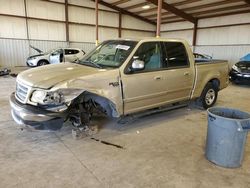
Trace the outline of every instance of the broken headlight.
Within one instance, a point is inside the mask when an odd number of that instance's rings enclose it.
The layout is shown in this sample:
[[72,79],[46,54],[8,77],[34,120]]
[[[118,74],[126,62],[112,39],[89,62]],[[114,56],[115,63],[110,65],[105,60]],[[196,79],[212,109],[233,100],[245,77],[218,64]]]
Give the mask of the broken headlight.
[[232,68],[234,71],[239,72],[240,72],[240,69],[235,65],[233,65]]
[[33,102],[43,105],[50,105],[50,104],[54,105],[58,105],[70,102],[71,101],[81,94],[83,91],[84,90],[76,89],[61,89],[54,91],[36,90],[32,93],[31,100]]

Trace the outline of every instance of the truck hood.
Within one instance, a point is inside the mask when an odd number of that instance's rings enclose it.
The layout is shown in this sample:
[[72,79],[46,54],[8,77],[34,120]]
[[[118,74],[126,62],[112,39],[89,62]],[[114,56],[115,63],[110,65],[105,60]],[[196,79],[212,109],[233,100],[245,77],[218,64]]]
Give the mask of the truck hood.
[[19,74],[17,78],[17,81],[29,86],[34,87],[46,89],[48,89],[59,83],[64,81],[95,74],[101,73],[106,71],[106,69],[100,69],[92,67],[77,64],[69,63],[62,63],[60,64],[48,65],[36,68],[33,68],[25,71]]

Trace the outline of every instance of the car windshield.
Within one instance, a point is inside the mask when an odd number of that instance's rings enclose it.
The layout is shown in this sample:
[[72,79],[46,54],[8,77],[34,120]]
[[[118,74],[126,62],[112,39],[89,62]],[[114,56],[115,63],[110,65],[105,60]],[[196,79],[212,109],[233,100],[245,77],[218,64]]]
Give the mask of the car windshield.
[[52,53],[58,49],[50,49],[50,50],[44,53],[44,55],[47,55]]
[[104,68],[108,67],[112,68],[116,68],[122,65],[129,55],[134,48],[137,43],[136,41],[118,40],[113,40],[111,41],[106,41],[101,44],[86,56],[78,62],[77,63],[86,65],[94,66],[98,68]]

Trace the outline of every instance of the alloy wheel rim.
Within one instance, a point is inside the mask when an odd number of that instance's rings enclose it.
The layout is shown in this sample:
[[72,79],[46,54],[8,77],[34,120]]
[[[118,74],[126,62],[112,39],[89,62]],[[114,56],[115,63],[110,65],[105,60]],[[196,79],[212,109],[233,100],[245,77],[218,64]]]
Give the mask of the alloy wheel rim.
[[209,105],[210,105],[214,102],[215,98],[215,91],[213,89],[209,89],[206,94],[205,99],[206,104]]

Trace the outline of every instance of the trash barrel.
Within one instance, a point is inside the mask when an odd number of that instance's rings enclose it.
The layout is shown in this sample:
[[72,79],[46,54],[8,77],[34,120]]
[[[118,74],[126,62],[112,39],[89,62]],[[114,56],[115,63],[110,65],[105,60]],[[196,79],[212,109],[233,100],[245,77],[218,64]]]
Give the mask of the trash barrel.
[[228,168],[233,168],[240,167],[244,154],[245,143],[247,138],[247,134],[250,129],[250,114],[243,112],[239,110],[220,107],[214,107],[208,109],[208,124],[206,146],[206,150],[205,154],[207,159],[213,163],[220,166]]

